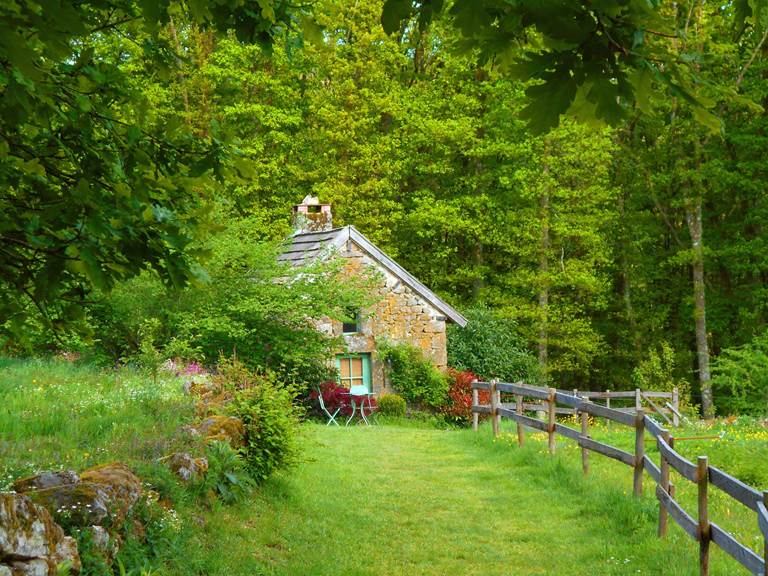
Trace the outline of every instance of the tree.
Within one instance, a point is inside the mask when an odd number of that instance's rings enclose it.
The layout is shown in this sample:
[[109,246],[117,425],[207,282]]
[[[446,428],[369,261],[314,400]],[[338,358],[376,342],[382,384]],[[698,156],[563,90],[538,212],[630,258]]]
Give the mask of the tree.
[[[3,332],[18,332],[34,303],[43,317],[58,326],[81,314],[80,306],[92,288],[106,289],[150,266],[168,285],[178,286],[201,276],[195,244],[202,218],[200,197],[202,190],[236,171],[228,170],[220,134],[212,133],[197,139],[184,124],[157,124],[148,112],[148,99],[125,71],[130,63],[146,77],[167,77],[179,57],[160,33],[173,14],[220,33],[233,29],[239,40],[271,45],[277,30],[290,26],[302,13],[287,3],[265,0],[256,11],[236,0],[226,0],[211,6],[167,0],[159,3],[111,0],[96,2],[41,4],[31,2],[5,3],[0,7],[0,244],[0,316],[7,320],[0,327]],[[139,48],[131,52],[121,49],[116,37]]]
[[[677,3],[639,0],[614,0],[570,2],[551,0],[511,3],[501,0],[458,0],[451,4],[438,0],[415,2],[408,0],[386,0],[380,20],[386,33],[403,35],[413,26],[425,28],[446,9],[462,38],[462,46],[478,55],[481,62],[497,62],[521,79],[534,81],[525,91],[532,101],[522,113],[532,131],[541,132],[557,125],[563,113],[574,111],[615,124],[628,117],[636,105],[642,107],[649,97],[653,80],[658,82],[669,96],[684,99],[695,113],[698,121],[715,131],[719,129],[717,117],[710,111],[714,103],[698,96],[700,80],[695,76],[696,60],[681,55],[677,49],[689,31],[687,19],[678,19],[678,9],[693,13],[696,2],[677,8]],[[752,26],[763,30],[764,1],[738,0],[728,5],[717,5],[718,15],[729,22],[737,39]]]

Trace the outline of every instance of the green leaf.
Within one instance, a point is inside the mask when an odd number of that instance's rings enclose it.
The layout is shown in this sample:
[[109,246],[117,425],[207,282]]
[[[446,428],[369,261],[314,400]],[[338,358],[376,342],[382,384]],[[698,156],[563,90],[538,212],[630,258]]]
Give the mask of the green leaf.
[[324,46],[324,40],[322,28],[318,25],[317,21],[312,17],[307,15],[303,15],[300,20],[303,37],[315,46]]
[[381,22],[383,28],[386,34],[392,34],[400,30],[401,22],[411,17],[413,10],[413,6],[411,0],[386,0],[382,9]]
[[576,80],[566,72],[556,75],[552,75],[547,82],[529,87],[526,91],[526,95],[533,101],[521,111],[520,117],[528,121],[528,128],[535,134],[541,134],[558,125],[560,116],[567,111],[574,99],[577,89]]
[[721,119],[701,106],[694,106],[691,108],[693,117],[702,125],[708,128],[712,134],[722,134],[723,130],[723,124]]
[[646,66],[644,66],[635,70],[630,77],[630,82],[634,90],[635,103],[638,109],[646,113],[651,113],[650,98],[652,91],[653,71]]

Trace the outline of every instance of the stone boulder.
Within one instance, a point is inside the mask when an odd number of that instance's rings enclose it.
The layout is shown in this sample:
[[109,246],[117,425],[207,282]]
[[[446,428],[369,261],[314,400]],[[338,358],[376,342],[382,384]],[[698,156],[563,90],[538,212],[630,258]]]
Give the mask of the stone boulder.
[[219,411],[232,400],[233,394],[231,390],[226,389],[219,383],[207,381],[197,381],[192,381],[185,385],[185,390],[190,395],[196,399],[195,405],[198,416],[205,417],[212,415]]
[[80,480],[76,472],[69,470],[63,470],[61,471],[48,471],[32,476],[16,480],[13,484],[13,488],[15,492],[23,493],[31,491],[51,488],[63,485],[77,484]]
[[243,446],[244,442],[245,429],[242,421],[238,418],[231,416],[215,415],[207,418],[198,426],[198,430],[205,439],[206,442],[217,440],[226,441],[234,448],[239,448]]
[[73,538],[65,536],[62,528],[55,523],[50,513],[43,507],[36,504],[24,495],[13,493],[0,493],[0,575],[25,576],[55,576],[59,565],[68,561],[74,573],[80,571],[80,562],[76,542]]
[[51,572],[48,564],[45,560],[39,559],[32,559],[27,561],[12,561],[6,568],[11,576],[47,576],[55,574],[55,572]]
[[116,534],[110,534],[108,530],[101,526],[91,526],[82,530],[85,538],[90,537],[90,543],[92,547],[92,553],[100,555],[107,564],[111,564],[120,549],[122,542],[120,535]]
[[[122,463],[110,463],[83,471],[76,482],[57,484],[43,481],[41,478],[50,473],[44,473],[36,477],[25,479],[14,486],[17,490],[29,496],[32,500],[48,509],[60,523],[81,527],[106,524],[113,526],[119,526],[141,495],[141,481]],[[35,488],[42,485],[47,487]]]
[[204,476],[208,469],[208,462],[206,458],[193,458],[189,453],[176,453],[167,458],[167,462],[168,466],[182,481],[187,482],[199,480]]

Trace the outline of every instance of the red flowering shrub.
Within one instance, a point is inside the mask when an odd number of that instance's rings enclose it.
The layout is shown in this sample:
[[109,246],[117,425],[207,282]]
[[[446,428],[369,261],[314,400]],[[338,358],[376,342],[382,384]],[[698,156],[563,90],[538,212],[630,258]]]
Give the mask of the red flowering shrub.
[[[337,408],[342,408],[348,405],[349,389],[341,386],[336,381],[327,381],[320,384],[319,389],[322,396],[325,407],[329,412],[334,413]],[[310,393],[310,399],[317,401],[319,396],[318,389],[314,388]]]
[[[449,381],[448,402],[441,410],[447,419],[456,423],[466,425],[471,421],[472,393],[472,389],[471,385],[472,381],[477,379],[476,375],[468,371],[460,371],[450,368],[448,372]],[[490,391],[481,390],[479,393],[479,404],[490,404]]]
[[[340,413],[348,416],[352,414],[352,407],[349,394],[349,389],[341,386],[336,381],[328,381],[320,384],[320,389],[326,409],[332,414],[339,408],[342,408]],[[377,409],[377,403],[375,398],[366,398],[363,407],[366,416],[368,416]],[[313,389],[310,393],[310,399],[317,402],[319,394],[317,389]],[[356,413],[359,413],[360,407],[360,402],[356,399],[356,403],[358,407]],[[326,416],[323,413],[318,415]]]

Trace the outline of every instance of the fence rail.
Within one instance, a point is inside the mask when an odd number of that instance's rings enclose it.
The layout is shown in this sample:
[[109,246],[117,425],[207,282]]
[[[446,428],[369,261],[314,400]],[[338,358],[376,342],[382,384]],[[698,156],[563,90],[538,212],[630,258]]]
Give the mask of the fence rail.
[[[669,431],[648,415],[643,406],[644,400],[652,413],[660,415],[667,423],[677,425],[679,416],[679,398],[676,388],[673,392],[625,391],[566,391],[527,385],[522,382],[510,383],[474,381],[472,385],[473,428],[477,431],[479,414],[490,415],[494,436],[498,436],[502,417],[516,421],[518,443],[522,446],[525,440],[525,428],[532,428],[547,433],[550,454],[555,452],[555,436],[559,435],[574,441],[582,448],[582,467],[585,474],[589,474],[589,452],[596,452],[634,468],[633,494],[642,496],[644,471],[654,480],[656,497],[659,502],[659,537],[665,537],[667,530],[667,518],[671,517],[690,537],[700,543],[700,575],[709,575],[709,549],[712,542],[755,575],[768,576],[768,491],[761,492],[708,463],[707,456],[700,456],[695,464],[674,450],[674,440]],[[730,534],[709,520],[708,494],[710,484],[756,513],[758,526],[764,538],[763,556],[740,543]],[[589,437],[589,416],[604,418],[635,429],[635,445],[634,454]],[[675,498],[675,487],[670,481],[670,468],[697,486],[697,517],[692,517]],[[659,448],[659,466],[645,454],[645,432],[654,439]],[[580,418],[580,430],[556,422],[556,414],[572,414]],[[635,399],[635,405],[631,411],[611,407],[611,399]],[[479,391],[489,391],[490,404],[479,404]],[[514,403],[501,403],[502,393],[514,395]],[[671,399],[664,409],[658,405],[651,398]],[[546,413],[546,420],[526,415],[526,411]],[[592,399],[605,401],[605,405],[594,403]],[[538,402],[525,402],[533,398]]]

